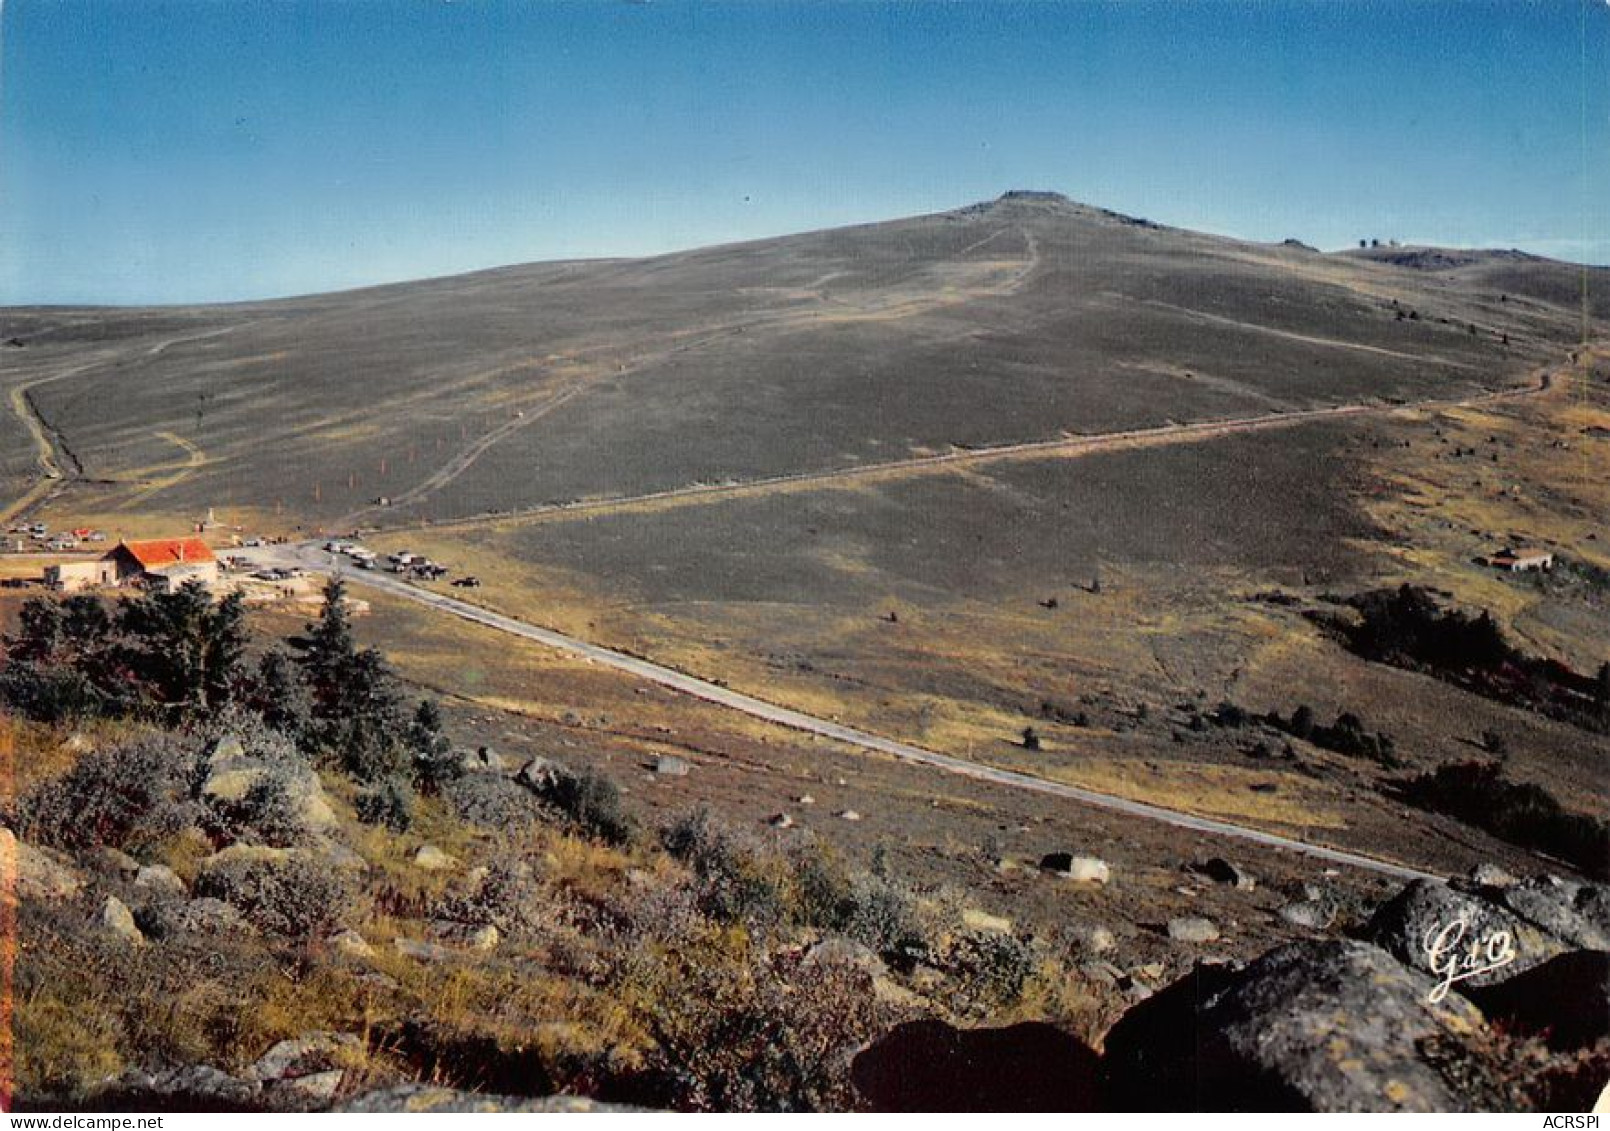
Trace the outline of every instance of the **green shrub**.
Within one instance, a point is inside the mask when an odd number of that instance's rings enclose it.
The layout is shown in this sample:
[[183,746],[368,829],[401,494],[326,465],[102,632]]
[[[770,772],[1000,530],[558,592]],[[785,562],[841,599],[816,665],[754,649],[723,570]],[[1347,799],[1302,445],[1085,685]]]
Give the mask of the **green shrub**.
[[620,791],[613,781],[591,770],[576,771],[560,768],[539,795],[567,817],[572,826],[581,834],[613,845],[624,845],[633,838],[634,826],[622,803]]
[[976,932],[963,935],[953,947],[948,964],[963,984],[969,997],[983,1004],[996,1007],[1008,1006],[1019,1000],[1035,971],[1036,961],[1032,946],[1009,934],[993,932]]
[[1520,846],[1548,853],[1572,864],[1599,879],[1610,879],[1610,823],[1586,814],[1566,810],[1553,795],[1538,785],[1507,780],[1499,763],[1467,762],[1443,765],[1402,785],[1404,798],[1416,806],[1451,816]]
[[359,820],[370,825],[382,826],[396,833],[404,833],[413,825],[412,792],[406,784],[395,779],[363,790],[356,798],[355,807]]
[[21,802],[19,816],[22,834],[29,839],[76,852],[104,845],[137,851],[204,822],[205,810],[192,799],[196,775],[196,756],[184,742],[168,736],[146,738],[84,757],[66,775],[45,783]]
[[193,888],[195,896],[216,898],[235,906],[251,924],[270,934],[299,937],[325,932],[339,923],[349,899],[345,883],[331,866],[307,856],[273,850],[243,851],[234,848],[207,863]]
[[785,918],[788,907],[784,869],[752,840],[737,835],[712,820],[707,812],[702,809],[679,820],[666,831],[663,842],[670,853],[693,868],[698,886],[697,904],[702,913],[719,921],[742,924],[762,934],[778,926]]

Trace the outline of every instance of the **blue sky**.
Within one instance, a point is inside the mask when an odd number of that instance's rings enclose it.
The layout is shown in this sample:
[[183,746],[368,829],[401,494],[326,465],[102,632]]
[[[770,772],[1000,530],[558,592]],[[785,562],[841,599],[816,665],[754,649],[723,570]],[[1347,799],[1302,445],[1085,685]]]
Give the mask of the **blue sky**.
[[1269,241],[1293,236],[1329,249],[1369,236],[1462,245],[1516,246],[1564,258],[1610,263],[1610,5],[1603,0],[1320,0],[1093,3],[609,0],[509,3],[473,0],[0,0],[0,303],[217,301],[310,292],[540,259],[645,253],[950,208],[1018,187],[1043,188],[1168,223]]

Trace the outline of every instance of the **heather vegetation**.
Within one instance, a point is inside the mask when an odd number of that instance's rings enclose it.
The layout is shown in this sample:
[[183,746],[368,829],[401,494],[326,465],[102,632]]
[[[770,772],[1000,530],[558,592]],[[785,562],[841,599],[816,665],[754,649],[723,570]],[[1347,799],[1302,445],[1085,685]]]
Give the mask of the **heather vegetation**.
[[1405,584],[1394,590],[1378,590],[1357,595],[1349,601],[1358,614],[1357,621],[1340,629],[1350,649],[1366,659],[1424,672],[1481,695],[1523,707],[1599,733],[1610,732],[1610,661],[1593,676],[1583,675],[1555,661],[1530,655],[1513,645],[1486,610],[1472,615],[1457,609],[1444,609],[1427,589]]
[[1554,856],[1600,879],[1610,879],[1610,821],[1565,808],[1553,794],[1537,784],[1511,781],[1500,762],[1470,761],[1443,765],[1402,785],[1403,797],[1416,806],[1448,815],[1518,845]]
[[[921,1014],[964,1019],[1049,1015],[1091,1038],[1104,1008],[1097,987],[1073,968],[1071,944],[1051,936],[966,925],[956,896],[903,882],[882,862],[865,871],[810,836],[769,837],[734,828],[701,810],[646,829],[613,781],[584,765],[538,759],[517,772],[456,748],[437,704],[412,701],[382,655],[357,643],[340,583],[331,583],[321,615],[290,648],[253,641],[237,606],[192,589],[122,603],[33,600],[4,653],[5,739],[32,767],[5,820],[54,887],[22,902],[20,930],[32,941],[16,967],[18,1084],[35,1102],[126,1102],[155,1088],[225,1087],[211,1102],[274,1107],[314,1102],[288,1085],[236,1088],[263,1047],[310,1033],[346,1033],[333,1057],[344,1094],[409,1078],[530,1095],[562,1090],[687,1110],[851,1108],[849,1055],[901,1019]],[[122,679],[168,647],[179,649],[135,682]]]

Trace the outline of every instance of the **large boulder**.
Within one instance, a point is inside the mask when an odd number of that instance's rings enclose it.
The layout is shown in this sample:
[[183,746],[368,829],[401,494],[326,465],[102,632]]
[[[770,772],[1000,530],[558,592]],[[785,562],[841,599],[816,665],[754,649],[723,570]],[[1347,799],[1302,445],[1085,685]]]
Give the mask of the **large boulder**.
[[1490,1021],[1507,1032],[1541,1036],[1555,1049],[1580,1049],[1610,1037],[1610,953],[1599,951],[1573,951],[1558,956],[1546,962],[1493,985],[1465,988],[1463,992]]
[[61,903],[75,898],[84,890],[84,880],[64,858],[55,853],[18,840],[10,829],[0,826],[0,877],[11,879],[12,883],[0,884],[0,899],[13,894],[19,899],[41,903]]
[[1543,962],[1569,949],[1564,942],[1479,892],[1463,891],[1432,880],[1416,880],[1379,908],[1365,929],[1364,937],[1412,968],[1441,980],[1447,972],[1434,953],[1439,936],[1446,943],[1459,933],[1465,946],[1479,945],[1503,932],[1508,934],[1514,958],[1502,968],[1486,971],[1460,981],[1457,985],[1487,986]]
[[202,757],[202,782],[200,793],[203,799],[217,806],[241,806],[256,792],[269,787],[278,789],[285,797],[294,820],[304,833],[314,835],[329,831],[336,823],[336,816],[316,772],[307,764],[288,759],[253,756],[246,751],[239,739],[228,737],[211,742]]
[[857,1092],[872,1110],[884,1112],[934,1112],[1095,1111],[1098,1097],[1098,1057],[1075,1036],[1044,1022],[1027,1022],[1000,1029],[959,1029],[933,1018],[901,1024],[855,1056],[850,1075]]
[[1426,1056],[1427,1048],[1459,1049],[1484,1026],[1480,1012],[1456,994],[1432,1004],[1433,981],[1378,948],[1357,941],[1319,940],[1296,943],[1271,951],[1240,971],[1204,967],[1133,1008],[1107,1033],[1104,1070],[1108,1107],[1120,1110],[1419,1111],[1463,1110],[1475,1103],[1445,1073],[1444,1059]]
[[1556,939],[1573,947],[1596,950],[1610,950],[1610,924],[1603,923],[1604,891],[1599,885],[1577,883],[1550,876],[1541,876],[1521,881],[1497,891],[1495,901]]
[[132,912],[123,902],[114,896],[107,896],[103,904],[99,919],[100,925],[107,934],[127,944],[142,945],[146,940],[136,923]]

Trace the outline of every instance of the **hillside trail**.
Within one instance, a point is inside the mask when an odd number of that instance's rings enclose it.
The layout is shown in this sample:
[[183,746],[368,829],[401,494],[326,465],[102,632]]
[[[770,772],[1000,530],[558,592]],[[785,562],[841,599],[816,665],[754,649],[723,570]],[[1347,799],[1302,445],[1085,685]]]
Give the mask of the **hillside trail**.
[[[0,506],[0,523],[11,522],[58,492],[70,481],[82,477],[83,467],[60,431],[48,423],[40,413],[32,395],[34,389],[77,377],[96,368],[117,363],[121,358],[117,354],[103,352],[63,371],[19,382],[8,389],[9,406],[33,440],[42,478],[18,497]],[[219,337],[265,320],[256,319],[202,332],[173,336],[155,343],[144,354],[145,358],[157,357],[173,346]],[[172,433],[159,433],[166,439]],[[175,439],[182,447],[185,441]]]
[[[693,327],[672,335],[666,344],[622,358],[614,347],[604,346],[574,352],[565,358],[569,363],[602,356],[610,360],[593,362],[594,371],[549,394],[463,446],[415,486],[390,498],[388,504],[369,504],[330,521],[333,528],[353,528],[374,514],[419,503],[459,479],[490,448],[539,421],[600,382],[637,373],[718,340],[759,331],[777,333],[808,326],[901,320],[984,298],[1015,294],[1042,264],[1038,240],[1029,228],[1017,227],[1024,242],[1025,257],[1019,260],[985,262],[1015,264],[1012,270],[995,281],[939,290],[920,296],[903,297],[897,292],[882,301],[856,305],[837,298],[835,306],[770,312]],[[948,262],[963,262],[962,257],[1015,229],[1007,225],[961,250]]]
[[833,488],[1016,460],[1047,458],[1067,459],[1210,440],[1288,428],[1326,420],[1467,408],[1545,395],[1558,386],[1553,368],[1545,368],[1528,384],[1462,398],[1436,399],[1405,403],[1355,403],[1267,413],[1243,417],[1185,423],[951,451],[814,472],[791,473],[730,483],[700,484],[632,495],[545,505],[495,514],[384,527],[389,530],[459,530],[587,519],[627,513],[640,513],[719,501],[756,498],[785,492]]
[[[343,575],[359,586],[379,591],[432,610],[546,646],[597,664],[772,724],[835,741],[868,752],[993,786],[1033,792],[1197,833],[1213,835],[1401,879],[1441,879],[1410,864],[1295,838],[1232,822],[974,762],[771,702],[650,660],[599,645],[374,571],[346,571],[343,560],[313,542],[240,551],[243,557],[265,564],[294,565],[322,573]],[[1386,411],[1402,413],[1545,396],[1560,386],[1553,367],[1543,369],[1534,384],[1453,400],[1421,403],[1415,406],[1343,406],[1314,412],[1324,415]],[[1161,431],[1171,434],[1210,427],[1251,430],[1250,421],[1204,425],[1178,425]],[[979,453],[956,453],[958,458]]]
[[67,480],[82,475],[82,466],[56,430],[40,414],[32,396],[33,389],[77,376],[105,362],[99,357],[62,372],[17,383],[8,390],[9,407],[31,437],[35,450],[35,458],[41,477],[20,496],[0,507],[0,523],[12,521],[57,492]]

